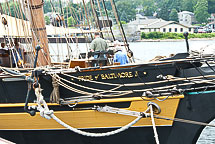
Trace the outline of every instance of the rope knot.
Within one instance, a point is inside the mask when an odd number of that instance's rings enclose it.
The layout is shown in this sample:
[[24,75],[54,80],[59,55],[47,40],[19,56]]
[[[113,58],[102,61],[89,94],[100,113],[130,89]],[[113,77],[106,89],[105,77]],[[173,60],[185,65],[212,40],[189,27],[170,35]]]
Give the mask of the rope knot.
[[52,119],[52,114],[53,116],[54,112],[53,110],[47,110],[43,109],[40,111],[40,115],[44,118],[48,119],[48,120]]
[[149,91],[145,91],[147,92],[143,92],[142,96],[147,96],[145,97],[152,98],[153,97],[153,93]]

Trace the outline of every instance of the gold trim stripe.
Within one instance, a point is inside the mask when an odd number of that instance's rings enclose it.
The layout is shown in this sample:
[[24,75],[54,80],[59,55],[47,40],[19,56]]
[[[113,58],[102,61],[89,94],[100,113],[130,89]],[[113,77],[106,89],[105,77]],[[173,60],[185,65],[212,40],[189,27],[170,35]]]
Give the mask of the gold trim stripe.
[[[141,101],[145,101],[140,97],[133,97],[129,98],[122,98],[106,99],[98,100],[83,102],[78,103],[80,104],[88,104],[103,103],[113,103],[120,102]],[[24,107],[25,103],[17,103],[3,104],[4,103],[0,104],[0,108],[5,107]],[[180,99],[184,98],[184,95],[177,95],[173,96],[171,96],[167,99]],[[53,103],[46,103],[50,106],[58,106],[61,104]],[[35,103],[29,103],[29,106],[33,106],[37,104]],[[148,100],[152,100],[154,98],[143,98],[148,101]],[[159,99],[162,99],[160,100],[167,98],[165,97],[159,97]]]

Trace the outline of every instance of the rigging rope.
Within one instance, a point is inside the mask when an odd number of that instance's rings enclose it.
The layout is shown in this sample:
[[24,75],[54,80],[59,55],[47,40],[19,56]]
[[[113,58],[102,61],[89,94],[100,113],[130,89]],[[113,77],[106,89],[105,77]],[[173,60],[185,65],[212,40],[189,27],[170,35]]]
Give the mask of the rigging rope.
[[156,128],[154,117],[153,110],[153,106],[152,105],[148,106],[150,107],[151,119],[153,127],[154,135],[156,143],[157,144],[159,144],[159,140]]

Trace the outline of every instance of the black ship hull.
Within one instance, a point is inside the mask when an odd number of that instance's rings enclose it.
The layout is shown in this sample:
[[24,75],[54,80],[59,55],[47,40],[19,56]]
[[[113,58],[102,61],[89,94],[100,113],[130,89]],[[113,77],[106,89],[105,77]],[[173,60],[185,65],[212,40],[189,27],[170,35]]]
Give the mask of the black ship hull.
[[[83,98],[89,93],[95,94],[99,90],[107,91],[107,95],[96,97],[97,102],[91,103],[78,104],[77,108],[85,112],[84,108],[92,107],[94,105],[109,105],[119,108],[127,109],[133,105],[135,101],[125,100],[123,98],[143,98],[141,101],[147,101],[145,98],[149,98],[149,101],[156,101],[161,96],[163,91],[170,93],[172,98],[176,94],[183,93],[184,97],[180,99],[177,107],[170,101],[160,107],[168,114],[168,110],[175,109],[171,117],[172,119],[177,118],[207,123],[215,119],[214,106],[215,99],[214,95],[215,91],[213,85],[213,79],[208,76],[214,75],[214,67],[201,67],[196,63],[181,62],[163,62],[140,65],[136,65],[121,67],[109,67],[94,69],[96,68],[81,69],[81,71],[63,73],[59,72],[54,73],[68,86],[73,89],[72,90],[60,85],[59,88],[60,98],[64,100],[68,99],[73,100],[73,98]],[[25,103],[26,95],[28,88],[28,83],[19,76],[15,77],[2,77],[0,83],[1,96],[0,118],[2,122],[0,126],[0,137],[1,137],[16,143],[58,143],[97,144],[116,144],[121,143],[128,144],[133,143],[137,144],[142,143],[155,143],[154,133],[151,125],[145,124],[141,124],[131,127],[127,130],[115,135],[101,138],[94,138],[80,135],[63,128],[55,127],[51,128],[41,127],[34,128],[29,121],[29,129],[23,128],[18,123],[16,128],[10,127],[11,119],[8,128],[4,122],[5,115],[15,115],[20,114],[24,115],[24,110],[22,106],[17,106],[16,103]],[[159,121],[160,125],[156,127],[159,138],[160,144],[185,143],[196,143],[201,132],[205,126],[201,125],[186,123],[183,121],[172,121],[173,123],[165,123],[170,120],[163,120],[163,123]],[[39,76],[39,82],[43,90],[43,94],[45,101],[49,102],[51,94],[54,88],[52,84],[53,80],[51,74],[47,71]],[[103,120],[94,122],[100,126],[94,127],[86,125],[77,127],[85,131],[97,133],[111,131],[119,128],[111,124],[111,117],[106,116],[104,118],[110,119],[102,128]],[[58,113],[64,112],[79,113],[66,105],[62,106],[63,105],[49,105],[51,109]],[[117,87],[110,84],[118,84],[123,85],[116,90],[122,92],[127,91],[132,93],[126,93],[121,96],[105,97],[112,94],[109,90]],[[33,103],[36,98],[33,90],[31,90],[29,102]],[[154,97],[143,95],[147,91],[157,94],[161,94]],[[167,74],[180,79],[166,79]],[[192,81],[201,77],[201,81],[206,79],[206,82]],[[91,110],[89,114],[96,120],[96,116],[91,115],[95,112]],[[108,100],[99,104],[98,101],[103,99]],[[97,81],[100,83],[92,83],[89,81]],[[87,116],[84,121],[89,121]],[[111,101],[117,98],[117,102]],[[11,104],[9,107],[3,104]],[[67,121],[73,121],[72,117]],[[34,117],[28,119],[33,121]],[[130,84],[140,84],[138,85],[128,85]],[[78,119],[74,114],[74,119]],[[85,88],[88,86],[92,89]],[[83,91],[88,93],[82,93]],[[119,121],[119,125],[122,126]]]
[[[116,144],[120,143],[129,144],[133,143],[136,144],[142,143],[151,144],[155,143],[154,137],[154,133],[152,127],[132,127],[127,130],[121,133],[112,136],[99,138],[95,138],[83,136],[75,133],[68,130],[10,130],[6,130],[0,131],[0,135],[1,137],[16,143],[19,144],[26,144],[30,143],[34,144],[39,143],[51,143],[55,144],[60,143],[71,144],[69,143],[84,144],[102,144],[100,143],[109,144]],[[215,106],[214,104],[215,100],[214,93],[210,93],[212,94],[189,95],[186,96],[185,99],[181,100],[176,114],[177,118],[187,119],[195,121],[199,121],[208,123],[215,118],[215,114],[214,112]],[[201,133],[205,126],[202,126],[193,124],[189,124],[181,122],[174,122],[172,126],[158,126],[157,129],[159,140],[161,144],[173,144],[171,143],[179,144],[184,143],[182,144],[187,144],[196,143]],[[92,132],[96,133],[101,132],[105,132],[115,130],[112,128],[101,128],[99,129],[84,129],[84,131]]]

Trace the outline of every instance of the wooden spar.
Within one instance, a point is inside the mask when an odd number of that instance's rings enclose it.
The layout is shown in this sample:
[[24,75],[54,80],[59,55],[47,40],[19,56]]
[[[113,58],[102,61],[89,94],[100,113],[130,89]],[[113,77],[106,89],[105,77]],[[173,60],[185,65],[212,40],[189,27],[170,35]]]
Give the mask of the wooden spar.
[[[85,6],[85,2],[86,1],[82,0],[84,8],[86,18],[88,26],[89,30],[90,29],[90,25],[87,13],[86,4]],[[93,38],[92,33],[90,33],[92,40]]]
[[104,6],[105,13],[107,17],[108,23],[108,25],[110,29],[110,31],[114,41],[116,40],[113,33],[112,28],[109,22],[110,22],[109,16],[107,10],[106,5],[104,0],[102,0],[103,8]]
[[103,33],[100,31],[102,30],[99,24],[99,20],[97,12],[95,9],[95,5],[94,0],[90,0],[91,6],[95,20],[96,23],[99,29],[101,38],[104,38]]
[[40,44],[42,51],[40,51],[38,57],[39,65],[42,66],[49,65],[51,61],[50,60],[50,55],[48,47],[48,41],[46,29],[45,24],[43,8],[44,0],[28,0],[29,4],[31,25],[32,35],[32,40],[33,40],[32,44],[35,49],[35,47],[36,45]]
[[114,14],[117,22],[119,26],[120,31],[122,35],[122,38],[124,38],[124,41],[123,39],[125,47],[127,51],[127,54],[131,62],[135,62],[133,55],[133,52],[130,50],[129,45],[127,41],[126,37],[122,24],[119,16],[118,13],[114,0],[110,0]]
[[121,21],[119,16],[118,13],[114,0],[110,0],[113,11],[117,22],[119,26],[120,32],[121,32],[124,43],[124,45],[128,46],[124,48],[128,49],[126,50],[129,51],[129,47],[125,34]]

